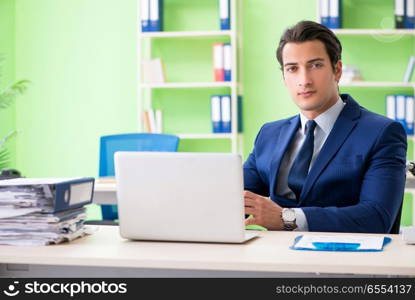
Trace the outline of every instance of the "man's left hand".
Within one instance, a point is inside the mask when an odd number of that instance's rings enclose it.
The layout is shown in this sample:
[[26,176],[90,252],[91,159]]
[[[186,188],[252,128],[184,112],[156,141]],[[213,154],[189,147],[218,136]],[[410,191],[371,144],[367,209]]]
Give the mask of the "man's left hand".
[[249,225],[253,224],[260,225],[270,230],[283,230],[283,224],[281,216],[282,207],[278,205],[270,199],[257,194],[253,193],[249,191],[244,191],[245,210],[245,214],[253,215],[253,218],[247,219],[245,221],[245,225]]

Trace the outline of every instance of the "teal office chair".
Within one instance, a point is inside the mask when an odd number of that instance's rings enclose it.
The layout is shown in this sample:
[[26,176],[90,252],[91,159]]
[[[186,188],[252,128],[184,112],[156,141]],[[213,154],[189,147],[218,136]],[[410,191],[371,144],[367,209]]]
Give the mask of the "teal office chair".
[[[102,136],[100,140],[99,177],[111,177],[115,176],[114,165],[114,154],[118,151],[151,151],[172,152],[176,152],[178,148],[179,139],[176,135],[141,133],[134,133],[130,134],[126,134]],[[104,223],[118,219],[118,210],[116,205],[101,205],[102,218]]]

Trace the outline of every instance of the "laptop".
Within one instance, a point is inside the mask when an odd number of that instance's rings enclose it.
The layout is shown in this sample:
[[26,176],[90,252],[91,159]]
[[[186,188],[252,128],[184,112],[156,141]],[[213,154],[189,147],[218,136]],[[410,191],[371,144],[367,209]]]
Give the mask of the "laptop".
[[115,152],[115,174],[116,178],[120,234],[124,239],[143,240],[233,243],[242,243],[255,237],[258,233],[246,231],[244,223],[244,209],[242,159],[239,154],[221,153],[149,152]]

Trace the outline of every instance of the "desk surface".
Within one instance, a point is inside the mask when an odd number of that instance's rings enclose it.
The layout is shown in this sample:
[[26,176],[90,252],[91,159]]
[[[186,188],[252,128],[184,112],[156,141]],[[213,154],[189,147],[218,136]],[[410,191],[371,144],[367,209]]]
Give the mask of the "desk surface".
[[131,241],[122,239],[119,235],[117,226],[97,226],[98,231],[91,235],[65,244],[49,246],[33,247],[0,246],[0,264],[28,264],[120,268],[137,268],[191,270],[231,271],[246,272],[274,272],[348,274],[398,275],[415,276],[415,246],[406,245],[399,235],[386,235],[392,238],[392,242],[386,246],[383,252],[370,252],[362,253],[297,251],[289,249],[294,237],[302,233],[296,232],[261,232],[261,236],[244,244],[225,244]]

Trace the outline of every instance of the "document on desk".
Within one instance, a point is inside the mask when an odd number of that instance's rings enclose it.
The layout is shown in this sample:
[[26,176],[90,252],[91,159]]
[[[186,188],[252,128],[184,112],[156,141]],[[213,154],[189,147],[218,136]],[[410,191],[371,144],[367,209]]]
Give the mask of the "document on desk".
[[382,251],[384,246],[392,240],[386,237],[380,236],[347,235],[316,235],[306,234],[296,237],[296,238],[291,248],[295,250],[329,251]]

